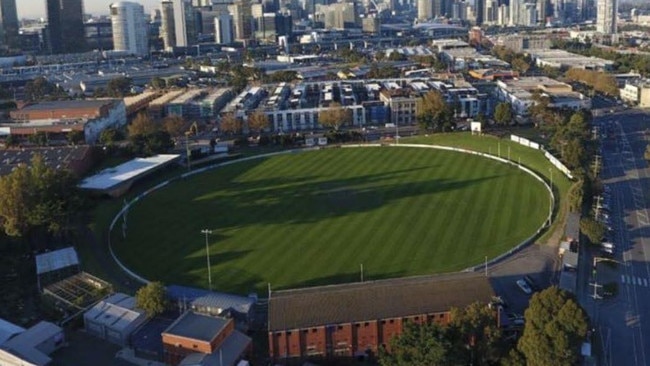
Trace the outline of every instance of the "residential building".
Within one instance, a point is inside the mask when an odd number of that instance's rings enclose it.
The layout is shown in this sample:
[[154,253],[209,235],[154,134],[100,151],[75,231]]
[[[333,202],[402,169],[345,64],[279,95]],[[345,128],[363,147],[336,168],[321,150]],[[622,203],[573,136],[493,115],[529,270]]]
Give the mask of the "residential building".
[[631,104],[637,105],[642,108],[650,108],[650,84],[644,81],[635,83],[627,83],[624,87],[620,89],[620,95],[621,99]]
[[475,0],[475,12],[474,10],[475,18],[475,24],[478,26],[482,25],[485,20],[485,13],[486,1],[488,0]]
[[274,292],[269,301],[268,337],[269,341],[269,356],[274,364],[296,361],[310,357],[352,357],[363,356],[370,352],[376,354],[383,345],[390,350],[390,340],[401,333],[406,322],[447,324],[451,319],[451,307],[463,308],[477,301],[487,304],[493,300],[494,292],[487,277],[473,273],[458,273],[446,275],[355,283]]
[[549,0],[537,0],[536,2],[537,18],[538,22],[543,26],[545,26],[547,21],[549,6]]
[[144,311],[136,308],[135,302],[135,298],[121,293],[116,293],[98,303],[84,313],[84,327],[87,333],[95,336],[120,346],[124,346],[128,345],[129,338],[132,332],[145,322],[147,318]]
[[6,47],[16,47],[17,39],[19,32],[19,24],[17,15],[16,0],[0,0],[0,45]]
[[317,12],[321,14],[326,29],[338,29],[357,28],[359,24],[359,19],[355,3],[351,2],[341,2],[339,3],[335,3],[328,5],[317,5]]
[[163,42],[165,50],[172,50],[176,45],[175,24],[175,20],[173,4],[171,0],[163,0],[161,3],[161,28],[160,32]]
[[48,47],[51,53],[77,53],[85,50],[84,25],[83,19],[84,13],[83,0],[47,0],[48,38]]
[[113,27],[110,19],[100,18],[92,19],[83,24],[84,28],[85,43],[89,50],[93,50],[104,51],[113,49]]
[[145,21],[144,7],[138,3],[122,1],[110,5],[111,18],[113,33],[114,51],[119,51],[126,52],[133,55],[143,56],[147,55],[149,51],[148,42],[147,25]]
[[516,116],[524,117],[528,115],[528,108],[536,103],[534,96],[536,92],[548,97],[551,100],[549,106],[553,108],[587,109],[591,109],[591,99],[578,92],[573,91],[571,85],[546,77],[522,77],[518,79],[496,81],[498,87],[495,92],[498,100],[510,103]]
[[234,366],[236,362],[250,352],[252,342],[250,338],[235,329],[234,321],[230,319],[200,314],[188,310],[183,314],[162,333],[163,353],[165,363],[175,366],[180,364],[187,365],[193,365],[198,364],[207,365]]
[[618,4],[618,0],[597,0],[597,9],[596,30],[601,33],[608,34],[617,34]]

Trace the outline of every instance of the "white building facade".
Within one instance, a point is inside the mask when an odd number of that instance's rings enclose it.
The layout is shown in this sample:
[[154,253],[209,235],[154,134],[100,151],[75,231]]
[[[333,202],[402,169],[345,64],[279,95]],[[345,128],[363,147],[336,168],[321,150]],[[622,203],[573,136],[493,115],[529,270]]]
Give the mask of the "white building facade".
[[597,0],[597,15],[596,30],[601,33],[608,34],[617,34],[617,24],[618,4],[618,0]]
[[119,2],[110,5],[110,9],[113,35],[114,51],[120,51],[127,52],[134,55],[145,56],[148,52],[148,44],[147,25],[145,21],[144,8],[142,5],[132,2]]

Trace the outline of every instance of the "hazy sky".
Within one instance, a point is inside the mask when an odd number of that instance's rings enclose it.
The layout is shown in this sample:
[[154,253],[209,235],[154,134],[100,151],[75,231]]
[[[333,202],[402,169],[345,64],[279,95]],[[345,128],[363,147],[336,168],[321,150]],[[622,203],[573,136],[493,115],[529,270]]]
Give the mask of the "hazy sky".
[[[39,17],[46,17],[46,12],[45,8],[46,0],[16,0],[19,18],[26,17],[32,18]],[[108,8],[111,3],[119,1],[120,0],[84,0],[85,13],[90,13],[95,15],[108,14]],[[160,0],[128,0],[144,5],[146,13],[160,4]]]

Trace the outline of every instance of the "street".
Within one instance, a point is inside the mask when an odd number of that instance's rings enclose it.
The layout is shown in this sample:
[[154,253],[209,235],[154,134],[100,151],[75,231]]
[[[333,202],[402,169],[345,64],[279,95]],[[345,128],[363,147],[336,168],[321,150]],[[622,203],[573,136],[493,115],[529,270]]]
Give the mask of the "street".
[[[650,236],[648,210],[648,201],[644,192],[650,189],[650,170],[643,157],[646,145],[645,130],[650,124],[650,113],[629,109],[614,113],[605,113],[594,121],[605,134],[601,140],[603,168],[601,174],[604,184],[609,187],[610,225],[614,231],[610,238],[616,247],[613,258],[619,264],[612,266],[602,262],[597,265],[597,270],[583,279],[583,290],[579,294],[582,305],[588,312],[598,332],[603,352],[602,365],[647,365],[650,358],[650,331],[650,320],[643,316],[650,313]],[[618,295],[611,299],[594,299],[594,285],[600,286],[612,282],[618,283]],[[582,260],[583,266],[592,266],[594,256],[602,257],[598,249],[587,250],[588,257]]]

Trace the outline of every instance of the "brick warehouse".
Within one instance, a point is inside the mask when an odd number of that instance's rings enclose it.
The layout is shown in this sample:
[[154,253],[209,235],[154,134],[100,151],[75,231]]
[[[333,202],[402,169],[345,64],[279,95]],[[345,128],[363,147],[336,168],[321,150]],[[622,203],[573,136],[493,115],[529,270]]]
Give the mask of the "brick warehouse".
[[380,346],[387,347],[390,339],[401,333],[405,322],[434,322],[445,324],[449,323],[451,307],[462,308],[476,301],[489,303],[495,295],[488,278],[472,273],[459,273],[429,277],[419,277],[338,285],[282,291],[273,293],[269,302],[269,356],[275,362],[298,360],[310,357],[352,357],[365,355],[369,352],[376,353]]

